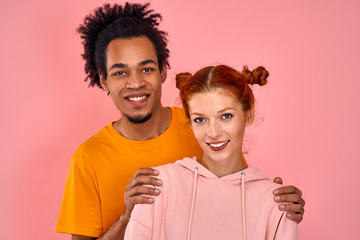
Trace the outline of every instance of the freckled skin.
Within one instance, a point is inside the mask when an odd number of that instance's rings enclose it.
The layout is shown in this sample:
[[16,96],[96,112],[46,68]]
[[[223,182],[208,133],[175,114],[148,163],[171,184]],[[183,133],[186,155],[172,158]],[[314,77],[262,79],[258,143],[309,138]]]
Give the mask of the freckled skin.
[[[195,137],[204,151],[203,158],[199,161],[207,168],[217,174],[226,175],[238,171],[245,168],[242,159],[242,144],[246,125],[249,120],[248,114],[243,112],[241,103],[233,97],[222,94],[216,91],[192,94],[188,102],[189,110],[191,121],[191,126],[194,132]],[[226,143],[217,149],[215,144]],[[213,146],[208,145],[213,143]]]

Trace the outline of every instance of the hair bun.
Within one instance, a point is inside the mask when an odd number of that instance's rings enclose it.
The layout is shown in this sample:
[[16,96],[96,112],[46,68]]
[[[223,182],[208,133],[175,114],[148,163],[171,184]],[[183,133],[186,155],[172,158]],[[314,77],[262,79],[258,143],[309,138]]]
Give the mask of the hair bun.
[[192,76],[192,74],[187,72],[183,73],[180,73],[176,75],[176,87],[181,91],[184,85],[184,83],[188,81]]
[[257,84],[261,86],[265,85],[267,83],[267,79],[269,75],[269,72],[262,66],[260,66],[255,69],[251,71],[249,70],[247,66],[244,66],[243,71],[244,76],[246,77],[247,83],[252,85]]

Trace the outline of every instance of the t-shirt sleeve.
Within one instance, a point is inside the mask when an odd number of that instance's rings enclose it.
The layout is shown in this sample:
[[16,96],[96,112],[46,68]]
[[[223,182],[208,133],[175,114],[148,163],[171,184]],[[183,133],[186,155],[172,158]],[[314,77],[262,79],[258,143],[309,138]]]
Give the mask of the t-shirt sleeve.
[[71,160],[70,167],[67,178],[64,193],[56,230],[58,232],[96,237],[100,237],[103,233],[100,198],[99,197],[99,190],[95,171],[90,160],[86,158],[87,154],[78,149]]
[[285,211],[282,215],[280,221],[279,219],[278,227],[276,231],[274,239],[277,240],[297,240],[298,233],[297,232],[297,224],[296,222],[291,220],[286,217],[286,213]]

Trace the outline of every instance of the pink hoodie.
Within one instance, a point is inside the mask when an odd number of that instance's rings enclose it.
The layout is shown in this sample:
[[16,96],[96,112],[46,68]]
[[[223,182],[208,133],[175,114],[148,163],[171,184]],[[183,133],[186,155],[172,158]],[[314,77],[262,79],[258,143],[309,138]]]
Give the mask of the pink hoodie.
[[162,192],[155,200],[154,204],[136,204],[133,211],[125,233],[125,239],[138,240],[152,239],[157,240],[175,240],[204,239],[209,240],[236,239],[251,240],[278,239],[288,240],[297,239],[297,223],[287,219],[283,212],[278,209],[278,205],[273,200],[273,190],[279,186],[272,182],[257,169],[250,166],[241,171],[219,178],[203,166],[197,162],[195,158],[185,158],[174,163],[156,167],[160,173],[159,178],[163,181]]

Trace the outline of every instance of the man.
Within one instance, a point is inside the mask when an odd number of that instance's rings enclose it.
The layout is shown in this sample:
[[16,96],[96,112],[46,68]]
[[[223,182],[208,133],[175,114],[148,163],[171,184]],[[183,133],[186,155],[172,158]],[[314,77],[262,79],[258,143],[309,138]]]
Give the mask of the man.
[[[150,204],[154,201],[151,196],[162,194],[158,190],[143,185],[162,185],[156,178],[157,172],[148,167],[173,162],[186,156],[196,156],[201,159],[202,152],[195,139],[182,109],[163,107],[160,100],[162,83],[166,80],[169,54],[166,41],[166,33],[157,29],[161,16],[148,9],[148,4],[143,5],[126,3],[125,6],[115,5],[105,5],[86,17],[83,24],[77,29],[84,41],[84,49],[85,69],[91,86],[97,86],[108,92],[123,117],[104,128],[81,145],[72,157],[56,231],[72,234],[72,239],[122,239],[134,204]],[[288,202],[280,205],[280,209],[288,211],[287,217],[298,222],[302,220],[304,202],[301,198],[301,191],[294,187],[290,186],[277,189],[275,200],[279,202]]]

